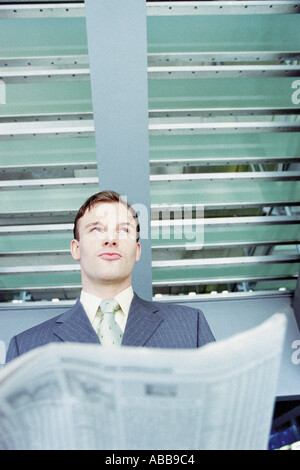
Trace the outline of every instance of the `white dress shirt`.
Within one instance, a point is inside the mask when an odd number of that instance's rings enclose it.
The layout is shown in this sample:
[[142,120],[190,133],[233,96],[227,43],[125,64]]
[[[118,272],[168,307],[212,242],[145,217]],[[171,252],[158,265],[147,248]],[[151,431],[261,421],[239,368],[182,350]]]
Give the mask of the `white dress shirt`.
[[[99,326],[101,318],[101,313],[98,309],[102,299],[92,294],[86,292],[82,290],[81,292],[80,301],[92,325],[97,333]],[[130,286],[118,294],[114,297],[118,302],[120,306],[119,310],[115,314],[115,318],[116,322],[120,327],[124,333],[125,328],[127,320],[132,299],[134,294],[133,291],[132,286]]]

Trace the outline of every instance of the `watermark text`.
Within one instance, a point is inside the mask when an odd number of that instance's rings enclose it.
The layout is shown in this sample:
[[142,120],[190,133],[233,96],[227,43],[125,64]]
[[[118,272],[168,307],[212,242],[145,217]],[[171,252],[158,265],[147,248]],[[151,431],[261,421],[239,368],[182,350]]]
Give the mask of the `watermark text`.
[[5,363],[6,356],[6,352],[5,343],[4,342],[0,340],[0,365],[4,365]]
[[294,340],[291,347],[295,350],[292,355],[292,363],[295,365],[299,365],[300,363],[300,340]]
[[0,105],[5,105],[6,103],[6,89],[5,84],[1,79],[0,82]]
[[293,104],[296,105],[300,104],[300,80],[294,80],[292,84],[292,89],[296,89],[295,90],[292,94],[292,95],[291,99]]

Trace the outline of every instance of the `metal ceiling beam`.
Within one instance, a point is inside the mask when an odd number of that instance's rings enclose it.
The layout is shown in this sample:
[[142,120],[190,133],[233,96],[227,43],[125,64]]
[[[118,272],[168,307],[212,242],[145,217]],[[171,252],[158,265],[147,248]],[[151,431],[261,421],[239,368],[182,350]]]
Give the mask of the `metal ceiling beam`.
[[285,255],[280,256],[276,255],[268,255],[264,256],[253,256],[233,257],[223,258],[221,257],[217,258],[173,260],[167,260],[153,261],[152,264],[153,269],[162,269],[185,268],[212,266],[227,266],[261,264],[296,263],[300,263],[300,255]]
[[[153,118],[196,117],[208,118],[218,116],[232,117],[241,116],[265,116],[288,115],[300,115],[300,108],[292,107],[242,107],[244,108],[229,107],[223,108],[211,107],[207,108],[161,109],[149,109],[149,119]],[[65,113],[61,113],[36,114],[24,115],[14,115],[0,116],[0,123],[22,123],[29,122],[33,123],[40,122],[67,121],[93,121],[93,113],[89,112],[83,112]]]
[[151,220],[151,228],[169,227],[184,226],[194,227],[198,225],[201,226],[219,226],[258,225],[263,225],[300,224],[300,216],[252,216],[248,217],[244,216],[239,217],[223,217],[195,219],[186,219],[164,220]]
[[259,62],[296,60],[300,60],[300,55],[299,51],[227,51],[199,52],[172,52],[148,53],[148,65],[151,66],[159,64],[190,64],[202,62],[206,63],[211,62],[221,63],[236,62],[250,62],[259,63]]
[[194,173],[153,175],[150,176],[150,181],[155,184],[196,182],[211,181],[224,181],[228,182],[233,181],[249,181],[247,180],[256,181],[300,181],[300,171],[272,171],[252,172],[248,172],[240,172],[200,173],[196,174]]
[[0,19],[25,18],[62,18],[85,17],[85,9],[84,2],[75,1],[71,2],[60,3],[51,2],[32,4],[22,4],[18,3],[14,4],[8,4],[0,5]]
[[222,123],[218,122],[208,123],[174,123],[170,122],[166,123],[149,123],[149,129],[150,135],[188,135],[213,133],[217,134],[232,133],[255,133],[278,132],[300,132],[300,122],[264,122],[226,122]]
[[[178,66],[153,66],[148,67],[148,79],[193,79],[224,78],[250,78],[254,77],[258,78],[263,77],[298,77],[300,74],[300,65],[267,65],[214,65],[198,66],[194,65]],[[3,79],[5,82],[5,75]]]
[[[182,183],[191,182],[214,181],[245,181],[249,180],[254,181],[300,181],[300,171],[271,171],[269,172],[233,172],[223,173],[175,174],[153,175],[150,176],[150,183]],[[35,189],[43,188],[66,187],[70,187],[80,185],[94,185],[98,183],[98,177],[77,177],[73,178],[62,178],[32,179],[8,180],[0,181],[0,190]]]
[[[152,243],[152,250],[175,250],[177,249],[182,250],[186,250],[211,249],[216,249],[231,248],[242,247],[244,248],[256,246],[266,246],[289,245],[295,245],[300,242],[300,238],[298,239],[290,240],[278,239],[274,240],[250,241],[232,241],[234,242],[223,241],[219,243],[208,243],[204,242],[203,244],[191,243],[187,243],[185,240],[180,243],[164,244],[156,244]],[[13,255],[16,253],[12,252],[10,253]],[[5,252],[5,254],[9,254],[9,252]]]
[[[300,51],[269,51],[259,50],[257,51],[235,51],[191,52],[173,52],[151,53],[147,53],[148,66],[151,67],[166,65],[171,66],[188,64],[190,66],[203,63],[207,65],[210,62],[217,64],[227,65],[242,62],[253,62],[253,65],[263,62],[282,62],[277,66],[288,65],[283,62],[290,61],[296,61],[300,60]],[[89,69],[89,56],[86,54],[77,54],[75,55],[53,55],[18,57],[12,57],[0,58],[0,68],[6,69],[27,70],[34,68],[55,70],[60,68],[71,69],[79,69],[84,68]]]
[[179,1],[171,2],[153,1],[147,2],[147,15],[150,16],[197,15],[245,15],[258,14],[295,14],[300,12],[300,6],[298,1],[287,0],[275,1],[269,1],[262,0],[250,1],[248,0],[244,1],[238,0],[240,1]]
[[245,282],[278,281],[289,280],[297,280],[298,275],[279,275],[277,276],[271,276],[267,277],[259,276],[235,276],[222,277],[200,278],[191,279],[173,280],[153,281],[153,287],[160,287],[167,286],[165,287],[179,286],[200,285],[225,284]]
[[[277,1],[268,1],[262,0],[250,1],[249,0],[236,2],[228,1],[187,1],[175,2],[147,1],[147,14],[148,16],[209,15],[220,15],[279,14],[296,14],[300,12],[300,6],[298,1],[287,0]],[[62,17],[66,18],[73,17],[85,17],[85,7],[83,1],[74,1],[69,3],[51,2],[24,5],[19,3],[2,5],[0,7],[0,18],[47,18]]]
[[[198,219],[154,220],[151,221],[151,228],[154,230],[163,227],[172,227],[179,226],[194,227],[198,225],[201,226],[226,226],[249,225],[250,227],[254,225],[277,225],[300,224],[300,216],[256,216],[248,217],[243,216],[239,217],[223,217]],[[73,224],[32,224],[28,225],[10,225],[0,226],[0,235],[24,234],[37,233],[48,233],[71,232],[73,229]],[[178,207],[182,210],[182,205]]]
[[[153,287],[157,287],[188,286],[212,284],[225,284],[245,282],[269,282],[291,280],[297,280],[298,276],[296,275],[279,275],[275,276],[271,276],[267,278],[262,276],[252,276],[222,277],[202,278],[190,280],[183,279],[179,280],[152,281]],[[5,287],[1,288],[1,292],[16,292],[20,291],[33,292],[37,292],[52,291],[61,292],[65,290],[81,290],[81,284],[66,285],[66,284],[59,286],[30,286],[29,284],[18,288],[12,287]]]
[[35,125],[36,122],[48,122],[50,123],[56,121],[87,121],[85,120],[92,121],[93,119],[93,114],[89,112],[79,113],[81,112],[75,112],[73,113],[55,113],[41,114],[19,115],[12,115],[0,116],[0,123],[31,123]]
[[39,138],[64,137],[94,137],[94,122],[91,120],[85,120],[80,122],[67,120],[65,121],[26,122],[20,123],[0,123],[0,140],[31,139]]
[[[271,77],[300,77],[300,65],[267,65],[263,64],[261,65],[202,65],[152,66],[148,67],[148,79],[197,79],[220,78],[250,78],[254,77],[258,78]],[[90,80],[90,69],[87,67],[56,65],[51,67],[34,67],[36,66],[0,68],[0,79],[6,84],[40,83],[55,81],[85,81]]]
[[[150,121],[149,126],[149,131],[150,135],[184,135],[216,133],[216,134],[231,133],[249,133],[284,132],[300,132],[300,122],[267,122],[263,121],[249,122],[228,122],[198,123],[196,122],[174,123],[170,121],[165,123],[154,123]],[[11,122],[0,123],[0,140],[30,139],[68,137],[94,137],[94,121],[87,119],[79,122],[75,120],[24,122],[21,123]]]
[[68,81],[72,80],[81,81],[86,81],[90,79],[90,72],[89,68],[81,68],[77,67],[71,68],[63,68],[60,66],[50,68],[39,68],[29,67],[25,68],[3,69],[0,70],[0,79],[6,84],[20,84],[31,83],[57,81]]
[[[192,267],[219,266],[228,266],[262,264],[272,264],[295,263],[300,263],[300,255],[286,255],[278,256],[273,255],[269,256],[251,256],[223,258],[191,259],[180,260],[152,261],[152,269],[165,269],[182,268],[187,269]],[[80,272],[81,267],[76,263],[72,264],[42,265],[12,266],[14,267],[0,267],[0,275],[33,274],[64,272]]]
[[218,116],[258,116],[294,115],[300,115],[300,108],[292,107],[259,107],[227,108],[197,108],[175,109],[149,109],[149,118],[195,117],[199,117],[208,118]]
[[[207,134],[212,133],[216,134],[233,133],[250,133],[273,132],[300,132],[300,122],[276,122],[272,121],[268,122],[264,121],[248,122],[223,122],[203,123],[193,122],[179,123],[170,121],[165,123],[154,123],[150,121],[149,126],[149,131],[150,135],[176,135]],[[94,122],[88,119],[81,121],[51,121],[23,122],[24,123],[9,122],[0,124],[0,140],[31,139],[67,137],[94,137]]]
[[291,163],[300,161],[300,156],[277,156],[279,157],[271,156],[259,156],[238,156],[240,157],[231,156],[217,157],[211,156],[200,158],[184,158],[150,158],[150,166],[170,166],[174,165],[191,166],[203,166],[226,165],[230,165],[241,164],[245,165],[259,163],[267,164],[274,163]]
[[87,177],[83,178],[62,178],[50,179],[52,178],[45,179],[23,180],[10,180],[0,181],[0,190],[6,190],[31,189],[48,188],[65,187],[69,187],[85,185],[97,185],[99,181],[97,177]]
[[[281,239],[275,239],[277,240],[249,241],[235,241],[233,242],[223,241],[219,243],[206,243],[200,244],[183,242],[175,244],[159,244],[155,245],[152,239],[152,250],[155,251],[162,250],[166,251],[171,250],[178,250],[183,253],[186,251],[194,251],[202,249],[216,249],[244,247],[263,246],[284,246],[300,244],[300,239],[289,240]],[[25,251],[23,250],[13,251],[9,250],[5,251],[0,251],[0,255],[3,257],[12,257],[16,256],[21,257],[52,255],[57,259],[57,255],[66,255],[70,254],[70,249],[57,249],[33,250],[29,249]]]

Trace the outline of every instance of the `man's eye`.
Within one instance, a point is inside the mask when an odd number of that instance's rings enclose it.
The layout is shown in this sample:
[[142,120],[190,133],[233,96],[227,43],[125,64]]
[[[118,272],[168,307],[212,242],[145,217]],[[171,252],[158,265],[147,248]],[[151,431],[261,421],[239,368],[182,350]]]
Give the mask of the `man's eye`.
[[99,232],[104,231],[102,229],[98,227],[95,227],[90,231],[95,232]]

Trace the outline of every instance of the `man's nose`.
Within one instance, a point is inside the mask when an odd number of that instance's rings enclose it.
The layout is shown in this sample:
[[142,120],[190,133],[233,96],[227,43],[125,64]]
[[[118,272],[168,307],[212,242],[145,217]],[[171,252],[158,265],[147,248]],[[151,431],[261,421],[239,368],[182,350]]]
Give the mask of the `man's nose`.
[[117,234],[112,232],[107,232],[104,242],[104,245],[107,246],[115,246],[119,243],[118,242]]

